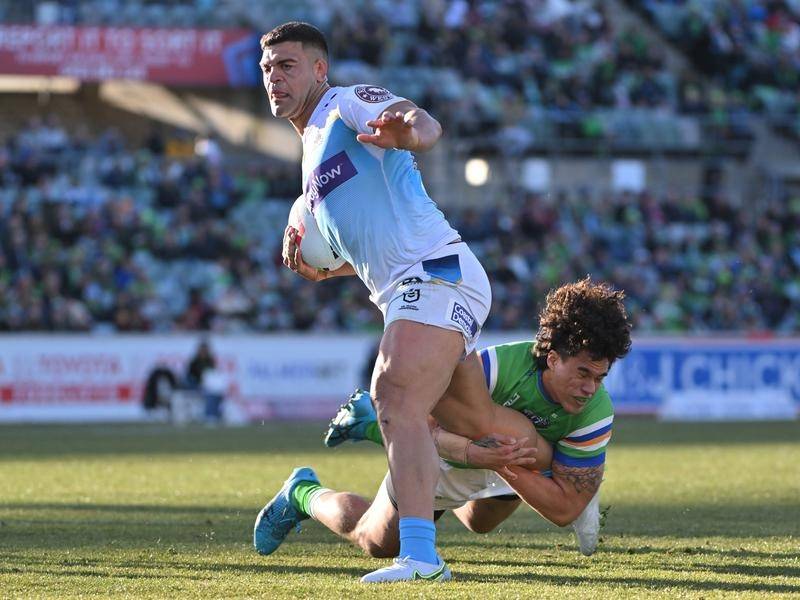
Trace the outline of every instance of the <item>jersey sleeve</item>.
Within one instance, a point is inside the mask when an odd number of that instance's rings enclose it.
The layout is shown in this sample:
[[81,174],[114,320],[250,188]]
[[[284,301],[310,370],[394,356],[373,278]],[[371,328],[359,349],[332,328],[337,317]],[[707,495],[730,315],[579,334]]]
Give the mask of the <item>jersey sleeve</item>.
[[488,347],[479,352],[479,357],[481,361],[485,378],[489,392],[494,402],[502,404],[508,397],[509,392],[518,381],[521,374],[525,374],[531,363],[530,355],[531,343],[511,343]]
[[344,88],[338,102],[338,110],[343,122],[351,129],[359,133],[373,133],[372,128],[366,126],[366,122],[376,118],[387,108],[406,99],[395,95],[383,87],[367,85],[357,85],[348,88]]
[[587,408],[576,422],[573,430],[557,442],[554,449],[553,460],[569,467],[592,467],[604,464],[606,449],[612,434],[613,418],[613,409],[610,398],[604,388],[600,388],[597,396],[592,400],[595,404]]

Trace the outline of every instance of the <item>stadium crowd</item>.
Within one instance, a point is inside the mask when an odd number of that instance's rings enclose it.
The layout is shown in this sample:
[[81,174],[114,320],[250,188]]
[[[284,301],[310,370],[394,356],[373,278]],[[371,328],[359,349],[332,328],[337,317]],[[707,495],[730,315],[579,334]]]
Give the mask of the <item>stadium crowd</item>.
[[[60,0],[27,5],[0,0],[0,14],[7,19],[94,25],[251,27],[260,31],[270,22],[303,17],[329,32],[338,82],[377,81],[426,105],[445,118],[448,131],[468,138],[499,132],[495,146],[523,149],[564,140],[605,141],[627,147],[693,149],[711,139],[748,141],[751,137],[750,112],[763,111],[782,123],[798,118],[798,42],[800,27],[797,2],[769,0],[650,0],[628,4],[651,18],[705,75],[701,77],[667,67],[663,46],[634,27],[613,23],[607,6],[601,1],[569,2],[565,0],[354,0],[270,2],[268,10],[233,0],[122,1],[118,0]],[[51,10],[34,9],[47,4]]]
[[[280,241],[289,207],[300,187],[296,165],[271,164],[264,159],[229,167],[220,151],[181,156],[155,131],[143,146],[130,148],[113,129],[95,137],[82,130],[69,132],[53,116],[34,120],[0,147],[0,330],[77,330],[158,331],[208,329],[219,331],[358,330],[380,328],[380,317],[357,278],[346,278],[309,285],[280,264]],[[540,196],[509,186],[507,208],[447,210],[447,215],[484,264],[492,280],[494,301],[487,329],[530,328],[547,289],[588,274],[627,290],[629,308],[638,331],[800,330],[800,197],[774,204],[736,205],[723,195],[681,196],[668,193],[605,193],[571,188]]]
[[691,58],[704,75],[715,81],[726,94],[745,99],[752,106],[763,109],[780,125],[800,138],[800,3],[796,0],[696,0],[677,2],[672,0],[629,1],[630,6],[643,12],[679,47]]

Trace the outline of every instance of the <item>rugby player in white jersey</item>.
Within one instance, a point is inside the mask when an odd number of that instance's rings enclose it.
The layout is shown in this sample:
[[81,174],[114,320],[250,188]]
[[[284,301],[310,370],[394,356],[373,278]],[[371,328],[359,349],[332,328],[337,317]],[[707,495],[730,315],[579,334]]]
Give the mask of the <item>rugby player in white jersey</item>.
[[[434,503],[435,517],[450,509],[469,530],[481,533],[493,530],[524,501],[546,518],[559,525],[573,524],[582,554],[593,554],[598,541],[600,518],[598,493],[613,423],[613,405],[601,382],[613,362],[627,353],[630,347],[630,325],[622,302],[623,294],[603,284],[594,284],[588,279],[564,285],[548,294],[535,341],[505,344],[480,350],[479,356],[484,368],[484,383],[495,405],[519,411],[534,423],[537,434],[550,443],[537,453],[509,436],[491,435],[475,442],[435,426],[434,437],[440,456],[461,465],[441,461]],[[392,556],[398,548],[396,489],[388,473],[372,503],[354,493],[333,491],[316,483],[294,490],[289,500],[296,509],[357,545],[373,557]],[[381,445],[382,439],[368,393],[359,391],[344,405],[330,426],[324,443],[332,447],[348,439],[355,441],[368,439]],[[534,465],[540,474],[527,473],[519,468]],[[572,402],[577,394],[585,398],[578,406]],[[298,470],[314,472],[308,466]]]
[[[303,140],[303,191],[323,237],[348,264],[334,272],[319,271],[303,263],[295,229],[286,227],[283,252],[285,265],[312,282],[343,275],[358,275],[384,316],[384,333],[370,387],[397,494],[400,540],[399,558],[389,567],[364,576],[363,581],[390,581],[419,578],[437,580],[450,578],[449,570],[436,552],[432,502],[438,474],[438,461],[427,420],[431,412],[446,429],[477,440],[491,431],[536,440],[530,422],[518,412],[494,406],[482,382],[482,366],[473,349],[490,307],[490,286],[483,268],[425,191],[411,152],[430,150],[442,133],[437,121],[413,103],[377,86],[330,87],[327,80],[328,58],[325,37],[311,25],[293,22],[281,25],[262,37],[261,67],[272,114],[290,121]],[[258,517],[255,533],[260,552],[268,555],[303,516],[286,499],[297,486],[313,485],[314,475],[303,471],[294,474]],[[447,390],[457,390],[441,404],[440,400]]]
[[[328,82],[328,52],[323,34],[309,24],[293,22],[278,26],[261,38],[263,81],[273,115],[289,120],[303,140],[302,174],[304,194],[323,236],[348,264],[334,272],[317,271],[304,263],[296,245],[296,231],[286,228],[283,253],[285,265],[313,282],[334,276],[358,274],[383,314],[385,327],[371,388],[387,450],[390,469],[398,490],[400,557],[380,579],[412,579],[415,573],[434,579],[449,579],[449,570],[436,552],[432,502],[439,464],[426,418],[447,389],[456,366],[471,353],[490,308],[491,294],[488,278],[479,262],[426,193],[411,153],[428,151],[442,135],[439,123],[416,105],[378,86],[331,87]],[[273,518],[283,503],[274,504],[259,519],[264,532],[284,528],[285,518]]]

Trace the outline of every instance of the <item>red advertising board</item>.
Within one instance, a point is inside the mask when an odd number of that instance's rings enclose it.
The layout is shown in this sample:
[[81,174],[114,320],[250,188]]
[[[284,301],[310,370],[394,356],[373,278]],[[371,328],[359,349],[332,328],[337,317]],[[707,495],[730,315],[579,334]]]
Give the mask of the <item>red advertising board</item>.
[[0,25],[0,74],[66,76],[89,81],[116,79],[145,80],[173,85],[201,85],[234,86],[256,85],[258,81],[258,37],[253,31],[242,29],[181,29],[44,26],[28,25]]

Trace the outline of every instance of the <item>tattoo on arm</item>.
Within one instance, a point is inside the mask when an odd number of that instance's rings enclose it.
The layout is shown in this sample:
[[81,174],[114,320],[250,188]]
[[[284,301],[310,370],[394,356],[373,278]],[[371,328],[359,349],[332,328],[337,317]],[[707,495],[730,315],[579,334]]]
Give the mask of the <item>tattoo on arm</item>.
[[480,439],[472,442],[474,445],[483,447],[488,448],[495,448],[500,447],[501,444],[494,438],[490,436],[485,437]]
[[591,467],[569,467],[553,460],[552,467],[552,471],[554,476],[572,485],[577,493],[587,492],[593,494],[597,491],[602,481],[604,467],[602,465]]

